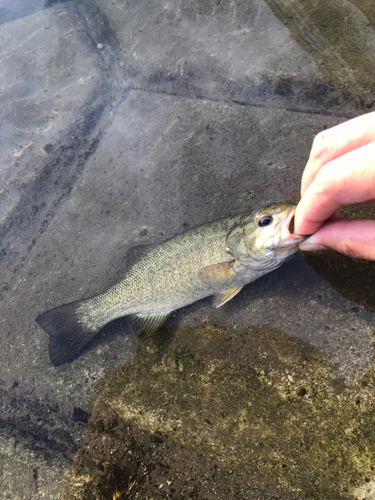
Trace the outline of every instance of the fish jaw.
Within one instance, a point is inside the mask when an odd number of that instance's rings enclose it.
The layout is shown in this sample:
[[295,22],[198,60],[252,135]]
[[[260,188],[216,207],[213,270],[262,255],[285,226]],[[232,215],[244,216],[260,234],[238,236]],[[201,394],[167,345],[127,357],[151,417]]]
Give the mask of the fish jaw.
[[299,244],[306,240],[307,237],[308,236],[291,232],[291,228],[293,224],[294,215],[296,211],[296,207],[291,207],[285,215],[285,220],[281,220],[279,224],[279,230],[277,233],[278,237],[275,243],[274,251],[282,250],[288,248],[292,249],[294,246],[297,252]]
[[293,219],[295,214],[296,209],[295,205],[286,212],[285,216],[285,220],[280,220],[278,231],[276,231],[277,237],[274,243],[273,251],[279,251],[287,248],[292,249],[294,246],[297,251],[299,243],[300,243],[306,240],[307,236],[291,232],[290,227],[291,229]]

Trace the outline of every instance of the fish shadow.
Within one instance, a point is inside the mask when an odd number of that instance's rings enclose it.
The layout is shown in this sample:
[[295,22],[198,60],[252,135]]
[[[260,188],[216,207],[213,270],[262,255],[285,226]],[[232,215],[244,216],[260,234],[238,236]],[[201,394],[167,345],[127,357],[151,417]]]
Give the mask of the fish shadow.
[[134,327],[129,317],[125,316],[114,320],[109,323],[104,327],[81,349],[77,355],[69,364],[92,350],[98,349],[105,344],[112,342],[120,337],[124,338],[128,337],[135,340],[135,345],[152,342],[157,351],[157,354],[162,358],[168,350],[177,330],[179,322],[174,319],[169,319],[154,332],[150,335],[143,335],[138,333]]
[[81,349],[77,355],[69,364],[74,361],[88,352],[99,348],[105,344],[109,343],[115,340],[120,337],[128,337],[133,338],[137,336],[134,330],[128,317],[122,317],[114,320],[107,324]]

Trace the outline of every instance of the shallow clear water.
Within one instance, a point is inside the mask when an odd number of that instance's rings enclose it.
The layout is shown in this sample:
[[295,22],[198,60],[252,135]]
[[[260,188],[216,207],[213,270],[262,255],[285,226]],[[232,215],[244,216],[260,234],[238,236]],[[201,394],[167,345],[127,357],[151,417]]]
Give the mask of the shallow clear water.
[[[301,175],[316,133],[374,108],[375,96],[375,9],[370,2],[339,0],[309,2],[285,0],[192,1],[168,0],[147,1],[105,0],[62,1],[0,0],[0,293],[1,306],[0,397],[0,498],[57,498],[63,475],[79,448],[93,391],[104,375],[133,357],[136,341],[125,318],[107,326],[73,363],[54,368],[48,358],[48,338],[33,319],[45,310],[101,292],[124,276],[127,251],[134,246],[155,244],[195,226],[245,211],[271,200],[298,199]],[[272,365],[258,366],[255,358],[248,357],[257,382],[283,393],[295,383],[295,393],[310,403],[307,387],[315,387],[320,396],[329,385],[327,400],[333,420],[323,413],[324,402],[311,408],[328,430],[339,421],[329,438],[312,428],[326,454],[321,466],[325,470],[342,456],[344,473],[326,477],[315,463],[307,474],[305,456],[279,448],[287,463],[276,457],[272,468],[242,465],[248,449],[224,453],[225,432],[218,426],[212,434],[202,434],[186,421],[179,438],[169,436],[167,423],[132,422],[140,432],[162,433],[164,439],[181,447],[194,468],[194,475],[178,484],[177,478],[138,474],[136,486],[129,489],[136,476],[118,462],[105,490],[95,493],[93,464],[80,475],[71,467],[74,495],[65,482],[64,498],[113,498],[166,498],[210,498],[217,483],[217,498],[251,498],[246,483],[255,497],[301,498],[372,498],[374,443],[372,425],[360,426],[372,409],[372,337],[375,320],[371,285],[374,266],[324,254],[313,257],[300,255],[276,271],[250,285],[221,309],[213,309],[209,298],[171,315],[163,338],[154,341],[161,359],[170,359],[185,328],[219,328],[218,346],[229,345],[227,358],[205,348],[215,346],[215,338],[202,329],[202,364],[189,366],[193,374],[225,362],[237,349],[243,330],[248,328],[254,349],[266,349],[251,328],[269,328],[261,334],[281,336],[276,348],[286,361],[277,378],[268,378]],[[260,411],[252,414],[253,430],[244,427],[243,440],[252,439],[256,449],[277,433]],[[202,414],[202,423],[225,401],[213,380],[207,382],[218,395],[194,409],[176,397],[173,412]],[[235,474],[228,482],[228,492],[214,474],[201,485],[202,470],[216,470],[216,463],[200,462],[207,456]],[[337,396],[339,408],[348,413],[352,395],[355,409],[365,399],[367,406],[347,423],[330,405]],[[302,428],[291,403],[282,408],[289,423],[296,417],[296,434]],[[282,403],[262,391],[262,407],[278,408]],[[213,448],[188,448],[196,437],[211,443]],[[305,348],[308,352],[306,373],[296,369]],[[116,403],[120,420],[132,420],[125,407]],[[355,452],[339,440],[345,435],[359,446]],[[155,409],[145,395],[150,414],[156,414],[161,403],[155,395]],[[159,482],[164,484],[159,493],[141,488]],[[252,386],[249,396],[254,409],[259,393]],[[269,455],[260,455],[248,462],[269,463]],[[288,341],[300,342],[288,359]],[[367,392],[354,397],[356,384]],[[241,423],[230,421],[235,435]],[[117,484],[115,474],[129,478]],[[92,491],[82,492],[91,481]],[[348,429],[361,428],[355,436]]]

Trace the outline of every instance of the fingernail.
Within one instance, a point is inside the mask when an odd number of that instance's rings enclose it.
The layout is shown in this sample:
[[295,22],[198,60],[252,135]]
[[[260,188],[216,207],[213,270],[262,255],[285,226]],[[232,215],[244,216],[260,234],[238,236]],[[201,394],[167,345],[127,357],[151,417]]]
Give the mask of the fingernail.
[[324,246],[319,244],[310,243],[306,241],[299,244],[299,249],[302,251],[316,251],[325,250],[328,248]]

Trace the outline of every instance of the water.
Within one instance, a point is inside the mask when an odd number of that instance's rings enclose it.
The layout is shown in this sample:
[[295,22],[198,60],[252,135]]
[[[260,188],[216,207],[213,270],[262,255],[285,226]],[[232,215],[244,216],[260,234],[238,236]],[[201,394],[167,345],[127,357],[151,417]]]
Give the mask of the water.
[[[314,136],[321,131],[374,108],[374,9],[371,3],[342,0],[309,3],[284,0],[215,2],[201,1],[91,1],[53,2],[0,0],[0,276],[2,315],[0,366],[1,413],[0,468],[1,498],[22,499],[57,498],[62,476],[79,448],[93,390],[105,374],[132,358],[136,342],[125,319],[108,326],[74,363],[54,369],[48,359],[48,337],[33,321],[44,310],[101,292],[123,276],[127,250],[136,245],[153,244],[199,224],[241,212],[268,200],[298,197],[300,179]],[[371,293],[367,298],[365,276],[374,272],[369,262],[360,273],[340,261],[350,283],[356,278],[356,290],[350,294],[317,264],[301,256],[243,290],[235,299],[217,311],[206,300],[175,313],[157,346],[161,367],[183,343],[176,343],[184,328],[218,325],[218,345],[229,345],[235,353],[244,328],[249,328],[250,345],[258,349],[254,327],[267,324],[266,337],[281,331],[277,348],[286,355],[289,338],[298,343],[276,379],[267,379],[271,364],[260,368],[250,355],[251,380],[262,380],[279,394],[293,382],[307,402],[309,386],[316,387],[320,398],[328,386],[328,408],[336,396],[346,412],[351,399],[370,405],[344,423],[334,409],[331,413],[339,423],[338,434],[310,436],[336,444],[342,434],[358,443],[358,453],[341,444],[338,455],[325,443],[320,446],[333,461],[341,454],[347,466],[341,479],[333,474],[327,479],[314,463],[313,474],[323,478],[315,490],[298,452],[288,454],[288,464],[276,457],[273,469],[243,467],[241,453],[228,456],[216,446],[204,451],[187,445],[194,440],[190,423],[186,421],[186,444],[168,434],[166,421],[160,423],[164,436],[155,439],[155,427],[144,424],[154,446],[165,446],[171,469],[195,468],[191,478],[163,477],[137,470],[137,481],[130,491],[133,462],[127,462],[127,481],[117,483],[124,461],[111,462],[111,473],[103,499],[116,493],[141,498],[208,498],[216,484],[221,498],[300,498],[350,498],[359,487],[359,498],[372,498],[370,490],[375,476],[371,468],[373,442],[371,424],[354,437],[348,427],[360,427],[360,415],[371,414],[373,305]],[[141,446],[123,445],[144,463],[148,448],[139,420],[131,424]],[[292,373],[304,348],[313,353],[311,367],[321,375]],[[94,476],[91,466],[79,477],[73,467],[70,473],[78,496]],[[97,411],[84,441],[108,438],[108,426],[97,427]],[[328,430],[333,425],[319,403],[313,408]],[[254,411],[254,428],[259,428],[267,450],[270,442]],[[146,482],[164,484],[160,492],[141,490]],[[250,386],[249,399],[255,409],[259,387]],[[289,423],[295,415],[292,401],[283,410]],[[183,485],[198,484],[204,476],[207,484],[188,491]],[[222,437],[216,427],[209,439],[217,444]],[[368,392],[354,399],[355,383]],[[272,391],[269,408],[278,408],[278,400]],[[213,415],[222,398],[210,399]],[[211,351],[201,359],[207,373]],[[178,397],[174,411],[187,412]],[[172,460],[174,445],[178,448],[179,466]],[[295,477],[303,477],[302,486],[290,472],[294,460]],[[227,493],[221,477],[231,477]],[[216,340],[202,332],[210,347]],[[198,370],[185,364],[181,373]],[[210,420],[206,404],[202,419]],[[92,456],[103,457],[97,446]],[[254,446],[260,446],[255,432]]]

